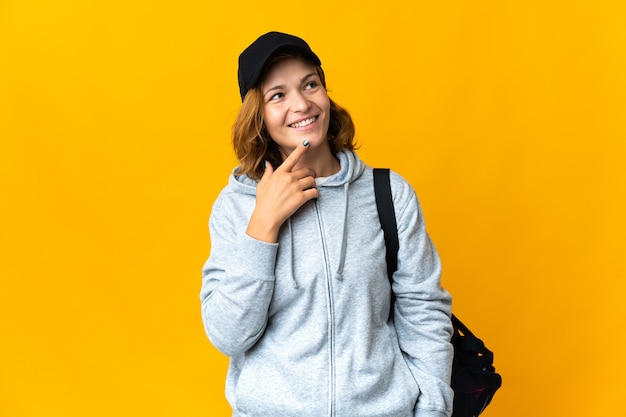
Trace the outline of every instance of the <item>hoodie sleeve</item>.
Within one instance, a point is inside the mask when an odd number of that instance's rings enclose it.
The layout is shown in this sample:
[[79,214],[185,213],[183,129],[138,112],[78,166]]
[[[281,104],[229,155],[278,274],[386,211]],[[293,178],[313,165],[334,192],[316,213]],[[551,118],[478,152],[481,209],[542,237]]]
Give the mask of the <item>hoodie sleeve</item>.
[[274,273],[278,244],[267,243],[253,239],[245,233],[245,226],[235,219],[234,211],[219,196],[212,211],[209,223],[211,246],[210,255],[203,268],[202,288],[200,294],[202,318],[207,336],[216,348],[226,355],[233,356],[243,353],[251,348],[261,337],[266,327],[270,302],[273,294],[275,278]]
[[450,384],[453,350],[450,340],[453,332],[451,321],[451,296],[441,286],[441,266],[439,257],[426,231],[423,216],[419,202],[412,187],[398,175],[392,174],[392,183],[399,239],[398,268],[393,277],[393,290],[396,296],[394,311],[394,321],[401,349],[420,390],[420,394],[415,410],[415,417],[439,417],[450,416],[452,412],[453,394]]

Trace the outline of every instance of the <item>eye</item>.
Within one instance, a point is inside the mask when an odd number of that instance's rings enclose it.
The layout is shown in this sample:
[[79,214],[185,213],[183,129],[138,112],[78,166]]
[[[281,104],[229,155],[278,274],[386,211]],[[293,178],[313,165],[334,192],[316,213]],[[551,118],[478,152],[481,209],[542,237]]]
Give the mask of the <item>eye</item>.
[[310,81],[305,85],[305,89],[313,89],[317,87],[318,85],[317,81]]
[[274,94],[269,97],[269,101],[272,101],[277,100],[285,96],[284,95],[282,92],[279,92]]

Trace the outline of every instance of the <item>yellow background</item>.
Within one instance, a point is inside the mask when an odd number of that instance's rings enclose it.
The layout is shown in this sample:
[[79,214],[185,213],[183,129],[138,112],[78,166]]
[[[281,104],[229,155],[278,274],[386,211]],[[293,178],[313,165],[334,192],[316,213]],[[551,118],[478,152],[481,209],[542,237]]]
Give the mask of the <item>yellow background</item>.
[[454,311],[495,351],[495,364],[505,383],[484,416],[626,416],[624,362],[626,194],[626,4],[621,0],[432,1],[378,2],[321,0],[314,2],[95,0],[3,0],[0,11],[0,417],[51,416],[230,416],[222,391],[227,361],[204,337],[199,311],[200,270],[210,248],[206,226],[212,203],[235,163],[230,146],[230,127],[240,104],[236,79],[237,54],[258,35],[272,29],[302,35],[322,58],[332,98],[350,110],[356,122],[361,157],[371,165],[393,167],[414,185],[424,206],[428,227],[444,262],[444,284],[455,297]]

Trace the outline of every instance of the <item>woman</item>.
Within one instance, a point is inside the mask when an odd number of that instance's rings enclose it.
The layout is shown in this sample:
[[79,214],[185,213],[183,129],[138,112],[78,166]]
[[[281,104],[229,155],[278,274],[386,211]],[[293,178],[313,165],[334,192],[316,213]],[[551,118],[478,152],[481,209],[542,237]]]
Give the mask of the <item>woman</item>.
[[272,31],[255,40],[239,57],[239,86],[243,103],[234,127],[234,147],[240,162],[213,206],[210,222],[211,252],[203,270],[202,315],[206,333],[215,347],[230,357],[225,393],[235,416],[438,417],[451,416],[453,395],[449,385],[452,356],[449,294],[440,287],[440,260],[426,233],[420,206],[411,185],[393,172],[391,178],[400,244],[398,268],[393,277],[394,311],[390,321],[391,287],[386,273],[385,246],[374,199],[372,169],[364,164],[354,152],[354,126],[347,112],[328,97],[320,59],[301,38]]

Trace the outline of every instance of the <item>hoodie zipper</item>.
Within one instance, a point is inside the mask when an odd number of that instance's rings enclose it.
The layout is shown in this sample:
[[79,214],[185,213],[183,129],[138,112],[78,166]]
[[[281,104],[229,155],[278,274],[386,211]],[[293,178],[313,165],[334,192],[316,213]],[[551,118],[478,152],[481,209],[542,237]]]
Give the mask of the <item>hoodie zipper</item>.
[[324,233],[323,223],[317,199],[315,205],[323,251],[324,264],[326,272],[326,283],[328,302],[328,315],[329,337],[329,408],[328,413],[329,417],[335,416],[335,330],[335,319],[332,276],[328,253],[327,244]]

